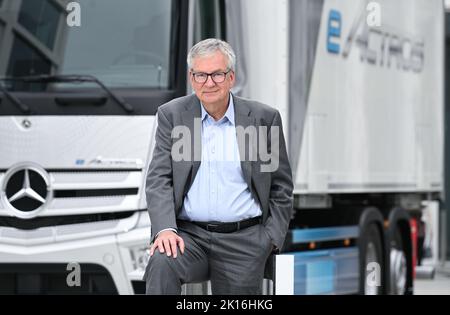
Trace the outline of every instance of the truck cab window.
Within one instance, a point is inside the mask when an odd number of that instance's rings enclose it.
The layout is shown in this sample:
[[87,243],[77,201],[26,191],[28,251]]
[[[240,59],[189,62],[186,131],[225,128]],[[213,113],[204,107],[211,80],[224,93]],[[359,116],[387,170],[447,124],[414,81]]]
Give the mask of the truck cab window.
[[[4,7],[0,9],[0,26],[4,23],[11,32],[1,35],[0,42],[2,49],[0,67],[0,76],[21,76],[47,74],[93,75],[110,88],[151,88],[166,89],[170,88],[169,77],[169,68],[171,53],[172,1],[162,0],[147,1],[143,0],[87,0],[80,3],[81,26],[69,26],[66,21],[68,12],[59,2],[52,0],[24,0],[15,2],[2,1]],[[35,85],[17,83],[6,86],[13,91],[21,90],[27,92]],[[78,87],[71,84],[56,84],[55,87],[67,89]],[[3,22],[1,18],[2,14],[8,14],[8,20]]]
[[54,2],[45,0],[36,0],[32,1],[22,1],[19,14],[19,23],[37,39],[49,49],[53,49],[54,44],[60,18],[63,12],[62,9],[57,7]]

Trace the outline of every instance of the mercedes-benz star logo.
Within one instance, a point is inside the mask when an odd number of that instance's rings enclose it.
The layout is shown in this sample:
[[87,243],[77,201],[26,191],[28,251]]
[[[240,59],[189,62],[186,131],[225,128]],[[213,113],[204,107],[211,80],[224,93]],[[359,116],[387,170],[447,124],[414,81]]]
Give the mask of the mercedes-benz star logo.
[[51,196],[51,191],[49,185],[49,177],[46,171],[39,167],[39,166],[27,164],[21,164],[9,170],[6,174],[3,182],[2,193],[2,200],[13,214],[18,217],[27,219],[35,217],[47,204]]

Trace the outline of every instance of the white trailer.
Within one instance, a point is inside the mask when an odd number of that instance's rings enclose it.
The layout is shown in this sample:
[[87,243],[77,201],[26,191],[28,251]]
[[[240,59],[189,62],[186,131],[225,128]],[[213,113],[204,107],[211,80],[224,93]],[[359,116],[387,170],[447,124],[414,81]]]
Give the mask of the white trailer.
[[[93,0],[89,7],[81,2],[81,26],[68,27],[66,1],[50,0],[39,5],[31,0],[2,0],[0,6],[0,178],[0,293],[137,293],[143,290],[142,274],[146,264],[150,227],[145,201],[144,182],[152,151],[156,108],[172,98],[190,93],[186,78],[186,54],[192,44],[205,37],[223,37],[233,45],[238,55],[236,94],[266,103],[278,109],[282,115],[295,181],[295,212],[284,248],[274,267],[268,266],[266,275],[274,280],[267,292],[300,294],[393,293],[407,294],[413,291],[414,241],[410,219],[420,217],[423,201],[438,203],[442,189],[443,119],[443,5],[441,0],[379,0],[375,8],[362,0],[161,0],[147,1]],[[66,285],[67,263],[79,263],[84,281],[80,287]],[[39,29],[39,19],[44,19],[54,28]]]
[[[243,43],[240,51],[248,54],[243,59],[246,81],[240,88],[244,95],[277,107],[283,115],[295,181],[295,216],[286,246],[293,254],[294,278],[290,269],[288,278],[294,279],[289,290],[280,292],[305,293],[412,293],[413,269],[421,249],[411,237],[410,217],[418,226],[425,200],[428,206],[438,204],[443,187],[444,55],[444,13],[442,1],[332,1],[254,1],[233,3],[241,8],[242,30],[228,33],[232,42]],[[376,262],[383,279],[378,285],[370,285],[370,278],[376,270],[372,262]]]

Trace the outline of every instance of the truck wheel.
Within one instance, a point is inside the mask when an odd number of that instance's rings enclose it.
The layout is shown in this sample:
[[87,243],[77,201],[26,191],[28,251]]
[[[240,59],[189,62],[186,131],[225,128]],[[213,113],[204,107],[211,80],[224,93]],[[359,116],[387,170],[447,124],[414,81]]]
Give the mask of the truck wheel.
[[361,243],[360,250],[360,255],[361,269],[360,275],[363,275],[360,281],[361,294],[368,295],[377,295],[382,294],[383,263],[382,244],[381,236],[378,228],[375,223],[370,223],[362,233],[360,239]]
[[400,228],[397,226],[394,233],[394,237],[391,241],[390,246],[390,272],[391,290],[392,294],[403,295],[406,293],[407,273],[407,261]]

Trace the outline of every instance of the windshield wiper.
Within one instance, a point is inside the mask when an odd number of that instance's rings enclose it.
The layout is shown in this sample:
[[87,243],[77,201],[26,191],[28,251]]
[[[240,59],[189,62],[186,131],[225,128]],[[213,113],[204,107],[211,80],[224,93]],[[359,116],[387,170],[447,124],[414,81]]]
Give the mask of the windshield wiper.
[[[21,101],[16,97],[13,95],[0,83],[0,90],[12,103],[16,105],[19,110],[26,114],[28,114],[31,112],[29,106],[28,106]],[[1,79],[0,81],[4,81],[4,79]]]
[[3,80],[20,81],[30,83],[94,83],[101,87],[112,99],[128,113],[134,112],[134,108],[132,106],[117,95],[109,88],[102,83],[99,79],[94,76],[90,75],[38,75],[32,76],[11,77]]

